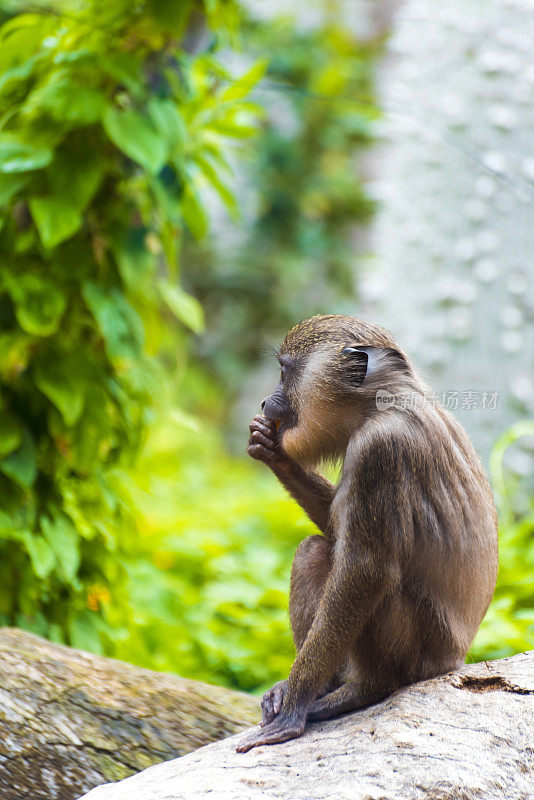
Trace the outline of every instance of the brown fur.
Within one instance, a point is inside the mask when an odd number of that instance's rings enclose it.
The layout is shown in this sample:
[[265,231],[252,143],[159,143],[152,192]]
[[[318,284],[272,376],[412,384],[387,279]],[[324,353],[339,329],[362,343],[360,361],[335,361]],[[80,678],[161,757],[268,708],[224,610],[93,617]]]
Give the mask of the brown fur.
[[[409,360],[385,329],[348,316],[318,316],[299,324],[289,332],[278,354],[286,376],[265,404],[266,419],[258,416],[251,422],[250,455],[266,462],[319,528],[323,536],[313,535],[299,545],[291,571],[290,616],[297,655],[288,680],[280,683],[263,697],[263,729],[244,740],[237,749],[243,752],[258,744],[276,743],[301,734],[307,719],[321,719],[375,702],[401,686],[449,671],[461,664],[492,598],[497,572],[497,524],[492,495],[480,461],[461,425],[437,402],[424,402],[426,389]],[[343,469],[336,487],[309,468],[324,458],[343,458]],[[416,400],[407,408],[376,409],[376,392],[380,389]],[[275,418],[282,421],[277,434]]]

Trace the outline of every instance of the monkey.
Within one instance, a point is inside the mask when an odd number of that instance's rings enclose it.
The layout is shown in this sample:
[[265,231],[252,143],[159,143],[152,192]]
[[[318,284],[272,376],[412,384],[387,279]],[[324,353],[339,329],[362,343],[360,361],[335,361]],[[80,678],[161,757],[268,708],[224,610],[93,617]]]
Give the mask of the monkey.
[[[290,577],[289,614],[296,655],[287,680],[280,681],[262,696],[262,725],[241,739],[236,750],[244,753],[256,746],[283,742],[302,735],[307,721],[322,720],[377,703],[404,686],[459,668],[491,601],[497,576],[497,517],[491,490],[482,464],[463,427],[429,392],[411,361],[386,329],[350,315],[317,315],[291,328],[277,353],[281,370],[280,381],[251,423],[247,454],[267,465],[320,531],[302,540],[296,551]],[[335,486],[315,470],[327,460],[341,461],[340,478]]]

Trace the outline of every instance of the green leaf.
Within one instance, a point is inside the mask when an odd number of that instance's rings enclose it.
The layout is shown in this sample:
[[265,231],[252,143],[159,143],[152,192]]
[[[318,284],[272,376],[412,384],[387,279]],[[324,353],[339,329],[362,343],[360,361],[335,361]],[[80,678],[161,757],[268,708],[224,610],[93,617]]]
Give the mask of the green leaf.
[[160,234],[168,272],[171,277],[175,277],[179,259],[178,250],[181,234],[181,226],[179,231],[176,226],[169,218],[162,223]]
[[181,0],[177,3],[169,3],[168,0],[147,0],[146,6],[148,14],[156,20],[159,26],[164,30],[172,32],[175,36],[179,36],[183,31],[190,17],[192,6],[192,0]]
[[42,146],[26,144],[18,140],[13,134],[3,133],[0,136],[0,173],[15,173],[28,171],[43,168],[51,162],[53,154],[52,150]]
[[164,98],[152,97],[148,103],[148,108],[150,116],[156,128],[161,135],[168,143],[170,152],[180,148],[186,137],[186,128],[184,120],[175,101],[168,98]]
[[0,457],[3,458],[20,446],[22,438],[22,427],[18,421],[13,416],[8,413],[3,412],[0,417]]
[[122,111],[111,105],[108,105],[103,116],[103,126],[110,139],[122,152],[145,168],[148,172],[157,173],[165,163],[168,153],[167,143],[149,120],[136,111],[129,109]]
[[37,227],[43,245],[48,248],[52,248],[74,234],[82,224],[82,213],[68,201],[59,197],[49,196],[47,197],[35,197],[30,199],[29,204],[31,213]]
[[155,272],[156,264],[154,256],[146,246],[144,240],[146,229],[131,229],[113,244],[113,251],[122,280],[129,291],[133,292],[142,290]]
[[28,110],[33,107],[39,111],[43,110],[47,111],[53,119],[60,123],[65,122],[75,123],[79,125],[88,125],[99,120],[107,101],[106,97],[99,91],[89,86],[82,85],[73,72],[67,69],[61,69],[52,74],[46,84],[40,87],[31,94],[27,101]]
[[70,203],[76,210],[83,211],[96,192],[102,180],[106,167],[106,163],[101,154],[88,147],[86,143],[75,148],[71,146],[59,148],[56,152],[53,162],[47,170],[47,175],[51,192],[59,200],[64,203]]
[[158,287],[161,296],[165,303],[175,316],[195,333],[200,333],[204,328],[204,315],[202,307],[196,298],[183,291],[180,287],[161,282]]
[[129,53],[120,52],[111,54],[99,54],[99,62],[103,70],[121,87],[125,87],[135,96],[141,94],[143,89],[143,78],[140,65],[136,58]]
[[14,330],[3,333],[0,333],[0,377],[2,381],[9,385],[27,368],[30,358],[32,349],[34,345],[34,339],[16,327]]
[[68,50],[61,52],[56,52],[53,59],[54,64],[58,65],[63,64],[76,64],[76,68],[79,69],[81,65],[88,66],[93,70],[95,69],[96,54],[93,50],[83,47],[78,50]]
[[[32,14],[16,13],[13,17],[3,24],[0,29],[0,74],[3,74],[5,70],[18,64],[23,60],[29,59],[42,50],[43,39],[49,35],[54,35],[61,22],[51,14],[47,17],[44,13]],[[23,8],[20,3],[12,3],[12,13],[18,5],[17,11],[22,11]]]
[[89,475],[93,472],[98,471],[116,441],[116,422],[110,414],[111,403],[107,394],[100,386],[94,384],[88,386],[86,395],[84,412],[73,431],[72,436],[72,445],[69,451],[68,460],[73,469],[82,474]]
[[207,126],[222,135],[233,138],[249,138],[257,135],[258,131],[257,127],[250,125],[235,122],[232,117],[225,117],[211,123]]
[[196,189],[190,180],[185,187],[181,202],[183,217],[192,234],[194,235],[196,239],[201,239],[206,233],[208,226],[207,216]]
[[15,86],[29,77],[38,61],[42,60],[42,54],[25,59],[22,63],[12,67],[1,74],[0,81],[0,95],[7,95]]
[[35,363],[34,374],[35,385],[58,409],[69,427],[74,425],[81,415],[84,405],[85,391],[87,387],[87,377],[82,359],[74,353],[70,353],[50,351]]
[[89,309],[95,318],[105,342],[106,350],[111,361],[134,360],[139,357],[144,341],[143,325],[139,317],[117,287],[106,289],[91,282],[83,284],[82,293],[85,301]]
[[46,517],[41,518],[41,526],[44,536],[62,569],[66,579],[70,582],[74,580],[80,565],[79,538],[78,534],[75,528],[68,518],[62,514],[56,514],[53,519]]
[[42,536],[34,535],[26,531],[23,540],[25,548],[30,558],[34,572],[39,578],[43,579],[47,577],[54,567],[56,563],[56,558],[51,548]]
[[239,219],[239,207],[235,196],[229,187],[224,181],[218,171],[208,159],[197,153],[194,158],[206,179],[217,192],[234,220]]
[[0,206],[7,204],[11,198],[31,180],[32,176],[24,173],[14,173],[12,174],[4,174],[0,180]]
[[253,65],[250,69],[227,88],[220,94],[219,99],[223,102],[231,101],[243,98],[248,95],[251,90],[261,79],[265,73],[268,63],[267,59],[261,59]]
[[102,654],[102,645],[99,632],[98,617],[96,613],[85,610],[69,621],[68,627],[69,633],[69,644],[75,648],[88,651],[97,654]]
[[42,277],[32,273],[24,272],[19,275],[5,272],[3,277],[7,290],[15,304],[15,314],[22,329],[30,334],[40,336],[48,336],[56,331],[66,306],[66,296],[56,288],[54,284]]
[[23,488],[30,488],[33,484],[37,475],[37,466],[33,439],[27,430],[23,428],[22,435],[21,445],[6,457],[0,461],[0,471]]

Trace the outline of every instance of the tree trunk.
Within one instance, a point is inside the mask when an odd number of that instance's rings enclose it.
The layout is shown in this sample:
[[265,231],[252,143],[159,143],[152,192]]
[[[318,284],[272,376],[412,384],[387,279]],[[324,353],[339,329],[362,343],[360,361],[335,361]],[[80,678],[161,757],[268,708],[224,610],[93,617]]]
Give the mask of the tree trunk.
[[83,800],[194,800],[208,795],[219,800],[273,800],[278,797],[293,800],[424,800],[524,800],[534,797],[534,651],[502,660],[469,665],[452,673],[408,687],[376,705],[335,720],[309,725],[302,738],[279,745],[259,747],[241,755],[234,751],[240,735],[211,745],[179,759],[155,766],[122,782],[93,789]]
[[259,717],[259,703],[255,698],[225,689],[146,670],[51,643],[21,630],[0,628],[0,799],[5,800],[72,800],[102,782],[122,779],[157,762],[183,755],[203,745],[225,737],[255,723]]
[[[534,162],[533,65],[534,17],[531,0],[445,0],[437,5],[427,0],[407,0],[397,16],[383,75],[382,104],[387,145],[377,156],[380,181],[374,185],[380,204],[372,245],[374,257],[367,278],[362,282],[359,315],[385,325],[430,378],[430,383],[459,418],[486,459],[495,438],[513,422],[534,413],[534,350],[527,344],[534,339]],[[513,465],[524,475],[532,474],[532,461],[519,455]]]

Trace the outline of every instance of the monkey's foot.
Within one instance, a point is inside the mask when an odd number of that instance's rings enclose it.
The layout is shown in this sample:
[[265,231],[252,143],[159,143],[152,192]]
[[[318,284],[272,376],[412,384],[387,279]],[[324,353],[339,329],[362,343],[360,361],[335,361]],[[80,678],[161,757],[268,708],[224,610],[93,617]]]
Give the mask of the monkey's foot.
[[380,701],[391,692],[386,690],[364,691],[357,683],[351,682],[347,682],[335,690],[314,701],[308,708],[307,721],[315,721],[327,719],[345,713],[366,707]]
[[257,746],[274,744],[284,742],[294,738],[298,738],[304,731],[306,719],[306,711],[302,713],[284,714],[283,712],[272,722],[256,730],[242,739],[236,749],[237,752],[244,753]]
[[262,715],[262,721],[261,726],[263,727],[271,722],[279,713],[282,707],[284,697],[287,691],[288,681],[283,680],[276,683],[271,689],[264,693],[261,703]]

